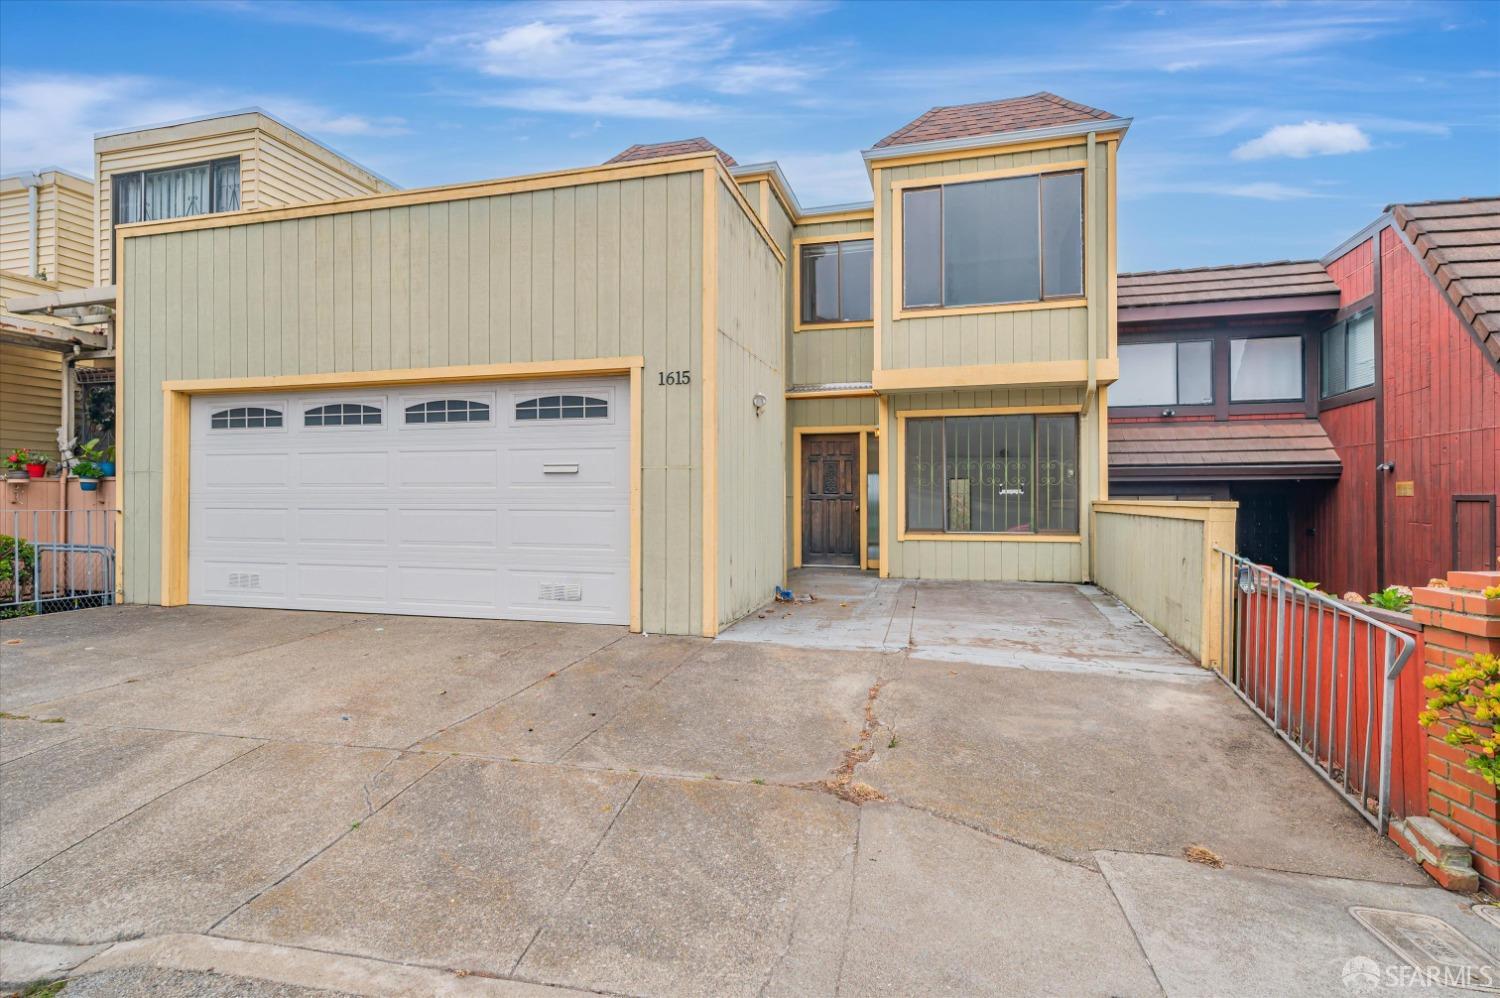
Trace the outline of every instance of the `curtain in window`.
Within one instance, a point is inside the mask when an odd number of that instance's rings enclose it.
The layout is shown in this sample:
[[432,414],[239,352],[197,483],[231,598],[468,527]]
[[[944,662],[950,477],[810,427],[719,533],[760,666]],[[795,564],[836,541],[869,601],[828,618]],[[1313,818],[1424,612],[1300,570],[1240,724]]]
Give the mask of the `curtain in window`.
[[195,166],[145,174],[145,220],[162,220],[206,213],[210,210],[210,165],[204,164]]
[[115,218],[118,223],[125,224],[143,221],[143,208],[141,195],[142,187],[142,175],[138,173],[115,175],[113,193],[115,201]]
[[211,210],[215,212],[234,211],[240,209],[240,163],[237,159],[213,163],[213,198]]

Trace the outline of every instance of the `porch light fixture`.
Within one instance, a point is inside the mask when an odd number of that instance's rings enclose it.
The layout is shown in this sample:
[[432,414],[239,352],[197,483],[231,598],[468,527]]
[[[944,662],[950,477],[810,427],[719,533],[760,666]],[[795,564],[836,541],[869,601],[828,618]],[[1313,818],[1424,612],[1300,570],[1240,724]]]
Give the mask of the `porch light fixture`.
[[761,415],[768,402],[767,396],[762,393],[756,393],[751,400],[757,417]]

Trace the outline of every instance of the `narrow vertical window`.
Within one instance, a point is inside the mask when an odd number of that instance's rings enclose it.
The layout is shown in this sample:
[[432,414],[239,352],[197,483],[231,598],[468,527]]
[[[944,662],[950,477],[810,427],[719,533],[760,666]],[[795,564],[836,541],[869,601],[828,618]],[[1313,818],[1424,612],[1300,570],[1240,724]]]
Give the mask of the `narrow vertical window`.
[[903,302],[908,307],[936,306],[942,304],[942,225],[941,214],[942,192],[938,187],[904,192],[902,222],[903,284]]

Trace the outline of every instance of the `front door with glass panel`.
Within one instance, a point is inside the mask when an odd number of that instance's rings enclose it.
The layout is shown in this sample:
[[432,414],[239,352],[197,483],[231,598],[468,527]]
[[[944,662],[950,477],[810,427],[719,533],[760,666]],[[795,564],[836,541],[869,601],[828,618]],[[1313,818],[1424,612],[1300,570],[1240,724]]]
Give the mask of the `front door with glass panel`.
[[860,484],[858,480],[860,435],[848,434],[805,436],[802,440],[802,564],[807,565],[859,566]]

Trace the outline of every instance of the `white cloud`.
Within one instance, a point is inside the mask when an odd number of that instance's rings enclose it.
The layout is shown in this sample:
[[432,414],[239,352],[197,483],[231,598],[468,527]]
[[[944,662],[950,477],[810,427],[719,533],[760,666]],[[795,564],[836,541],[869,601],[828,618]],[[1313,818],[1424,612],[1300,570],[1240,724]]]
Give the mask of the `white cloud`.
[[432,38],[413,58],[471,69],[495,84],[467,95],[476,104],[534,111],[630,118],[694,118],[725,109],[714,95],[738,96],[771,91],[783,94],[794,92],[816,73],[784,52],[769,56],[753,47],[758,29],[805,13],[809,4],[756,2],[751,0],[696,4],[645,1],[634,3],[535,3],[502,8],[466,33]]
[[1285,201],[1330,196],[1312,191],[1306,188],[1296,187],[1275,182],[1261,182],[1217,186],[1204,192],[1251,199],[1269,201]]
[[801,152],[769,151],[742,157],[741,162],[777,161],[803,207],[869,200],[872,195],[869,180],[858,148],[834,152]]
[[407,132],[405,121],[392,116],[374,117],[336,112],[318,104],[271,94],[250,94],[188,87],[171,80],[143,76],[6,73],[0,81],[0,172],[9,173],[53,164],[87,176],[93,173],[93,138],[99,132],[149,125],[257,105],[318,139],[333,136],[390,136]]
[[1275,126],[1260,136],[1237,147],[1232,154],[1236,160],[1255,160],[1276,157],[1304,158],[1322,155],[1335,155],[1366,151],[1371,148],[1370,139],[1360,127],[1352,123],[1306,121],[1300,124]]

